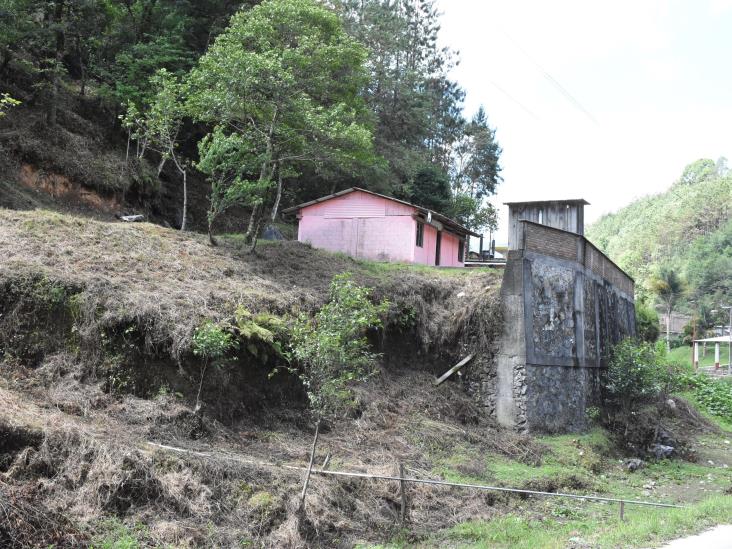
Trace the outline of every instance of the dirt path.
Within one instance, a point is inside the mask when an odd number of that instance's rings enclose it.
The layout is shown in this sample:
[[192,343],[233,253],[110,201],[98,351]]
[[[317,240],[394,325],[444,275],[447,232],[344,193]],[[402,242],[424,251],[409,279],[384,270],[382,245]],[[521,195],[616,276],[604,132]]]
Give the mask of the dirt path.
[[732,549],[732,525],[721,525],[698,535],[676,540],[662,547],[662,549]]

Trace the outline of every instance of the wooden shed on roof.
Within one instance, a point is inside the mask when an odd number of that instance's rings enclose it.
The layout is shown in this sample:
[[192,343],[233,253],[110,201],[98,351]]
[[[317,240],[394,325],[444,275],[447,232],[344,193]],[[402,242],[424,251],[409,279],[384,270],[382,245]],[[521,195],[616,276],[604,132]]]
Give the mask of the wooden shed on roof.
[[570,199],[565,200],[530,201],[524,202],[508,202],[504,204],[509,206],[509,223],[508,246],[509,250],[514,250],[519,247],[521,235],[520,221],[526,220],[574,233],[580,235],[584,235],[584,206],[589,204],[585,199]]

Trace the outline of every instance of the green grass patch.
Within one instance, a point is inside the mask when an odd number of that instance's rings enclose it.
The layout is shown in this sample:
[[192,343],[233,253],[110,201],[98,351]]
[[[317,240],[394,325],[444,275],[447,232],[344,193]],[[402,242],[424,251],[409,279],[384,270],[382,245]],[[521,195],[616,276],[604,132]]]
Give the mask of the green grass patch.
[[610,497],[686,505],[684,509],[655,508],[628,504],[625,508],[625,522],[619,520],[619,505],[615,503],[584,501],[549,496],[507,497],[495,508],[497,515],[491,520],[466,522],[433,535],[419,543],[408,542],[410,536],[400,535],[379,547],[384,549],[448,546],[452,548],[500,548],[626,547],[646,547],[689,534],[726,521],[732,508],[732,497],[720,493],[732,483],[732,468],[720,467],[732,454],[724,440],[730,437],[708,434],[698,440],[702,460],[698,463],[670,460],[648,463],[640,470],[631,473],[624,465],[625,458],[614,451],[613,443],[605,429],[596,428],[585,434],[556,435],[539,437],[535,440],[544,447],[541,464],[533,466],[496,454],[488,454],[471,444],[448,445],[437,442],[445,437],[423,435],[427,425],[421,425],[423,448],[435,464],[431,474],[455,482],[556,491],[580,495],[595,494]]
[[[682,365],[691,368],[692,364],[692,348],[688,346],[682,346],[673,349],[668,352],[668,358],[670,362]],[[708,344],[707,349],[706,356],[703,357],[701,345],[699,351],[699,367],[713,367],[715,363],[714,358],[714,344]],[[727,344],[720,344],[720,367],[726,367],[729,363],[729,348]]]
[[97,533],[90,545],[90,549],[140,549],[150,547],[146,540],[148,536],[148,530],[144,525],[138,524],[130,526],[115,518],[102,520],[96,528]]
[[[535,466],[511,459],[505,456],[479,454],[470,447],[458,447],[446,456],[437,457],[438,466],[433,470],[443,478],[455,482],[493,482],[506,486],[518,486],[544,479],[563,479],[571,475],[589,476],[600,469],[601,455],[609,453],[611,445],[604,430],[597,428],[585,434],[560,435],[540,437],[538,441],[548,449],[542,456],[541,464]],[[479,462],[485,466],[481,474],[476,474],[480,469]],[[471,474],[466,474],[466,468],[471,469]]]
[[666,541],[728,521],[732,508],[732,496],[715,496],[682,509],[653,508],[627,505],[624,521],[620,521],[616,506],[593,504],[596,508],[583,518],[566,520],[553,517],[534,519],[516,515],[501,516],[493,520],[462,523],[434,537],[434,547],[451,541],[456,547],[533,549],[542,548],[564,548],[571,544],[601,548],[641,547]]
[[[461,267],[443,267],[418,264],[391,262],[385,262],[362,259],[355,260],[363,269],[363,271],[377,277],[392,274],[396,272],[406,272],[410,271],[414,272],[434,274],[441,276],[456,277],[470,276],[471,273],[475,274],[475,270]],[[484,274],[487,270],[481,270]]]

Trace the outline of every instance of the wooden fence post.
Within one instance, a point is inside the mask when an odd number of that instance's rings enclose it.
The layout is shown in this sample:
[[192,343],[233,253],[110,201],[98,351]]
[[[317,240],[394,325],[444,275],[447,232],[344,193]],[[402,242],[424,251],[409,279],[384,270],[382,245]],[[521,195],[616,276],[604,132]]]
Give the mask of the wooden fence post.
[[402,525],[406,522],[407,508],[406,483],[404,473],[404,465],[400,461],[399,466],[400,487],[401,501],[401,508],[400,517]]
[[313,442],[311,450],[309,463],[302,491],[299,509],[303,511],[304,507],[306,494],[310,478],[312,472],[318,438],[319,434],[319,430],[320,420],[316,424],[316,428]]

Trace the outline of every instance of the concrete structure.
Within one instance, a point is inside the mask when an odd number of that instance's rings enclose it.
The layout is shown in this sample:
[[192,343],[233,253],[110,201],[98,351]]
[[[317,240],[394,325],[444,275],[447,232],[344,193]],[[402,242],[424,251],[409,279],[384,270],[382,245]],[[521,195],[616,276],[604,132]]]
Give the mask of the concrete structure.
[[661,330],[665,335],[668,325],[669,334],[680,335],[684,333],[684,328],[692,321],[692,316],[675,312],[670,315],[670,325],[669,327],[669,317],[665,312],[659,311]]
[[[707,344],[708,343],[714,343],[715,348],[714,359],[714,365],[715,369],[719,369],[720,365],[720,344],[727,344],[732,351],[732,336],[718,336],[716,337],[705,338],[694,340],[693,343],[693,353],[694,367],[698,369],[699,361],[699,343]],[[730,353],[728,367],[732,374],[732,353]]]
[[283,213],[296,213],[299,221],[298,240],[329,251],[345,253],[357,258],[457,267],[463,267],[468,250],[467,237],[478,235],[439,213],[397,199],[358,188],[351,188],[287,209]]
[[560,229],[580,235],[584,235],[584,206],[590,204],[583,199],[571,199],[569,200],[537,201],[519,202],[509,202],[504,204],[509,206],[509,225],[508,246],[509,250],[518,248],[522,239],[521,232],[522,226],[521,221],[528,221]]
[[[485,407],[502,425],[524,431],[566,432],[583,430],[587,425],[587,408],[599,404],[599,377],[601,368],[606,367],[611,346],[626,336],[635,336],[634,281],[585,238],[580,234],[526,220],[516,220],[515,235],[508,257],[501,291],[504,326],[492,363],[483,365],[469,381]],[[578,208],[577,215],[570,215],[569,219],[576,219],[580,230],[584,201],[571,201],[567,206]]]

